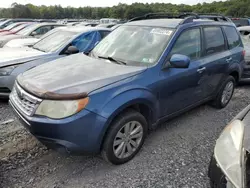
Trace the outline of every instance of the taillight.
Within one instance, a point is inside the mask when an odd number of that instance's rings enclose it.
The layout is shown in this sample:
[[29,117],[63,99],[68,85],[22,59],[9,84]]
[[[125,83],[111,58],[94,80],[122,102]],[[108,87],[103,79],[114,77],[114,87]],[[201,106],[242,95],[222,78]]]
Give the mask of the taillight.
[[244,49],[242,52],[243,57],[245,57],[246,51]]

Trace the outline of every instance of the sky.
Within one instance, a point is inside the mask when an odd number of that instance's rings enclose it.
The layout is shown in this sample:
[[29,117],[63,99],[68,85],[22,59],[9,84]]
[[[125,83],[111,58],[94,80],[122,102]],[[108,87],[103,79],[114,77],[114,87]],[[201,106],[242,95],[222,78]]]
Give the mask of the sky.
[[194,4],[206,2],[209,3],[209,2],[213,2],[215,0],[41,0],[0,0],[0,7],[5,8],[10,7],[12,3],[16,2],[17,3],[22,4],[26,4],[30,3],[36,5],[60,5],[63,7],[71,6],[74,7],[78,7],[82,6],[82,7],[86,6],[101,7],[117,5],[119,2],[122,3],[131,4],[135,2],[148,3],[160,2],[167,3],[182,4],[180,3],[192,5]]

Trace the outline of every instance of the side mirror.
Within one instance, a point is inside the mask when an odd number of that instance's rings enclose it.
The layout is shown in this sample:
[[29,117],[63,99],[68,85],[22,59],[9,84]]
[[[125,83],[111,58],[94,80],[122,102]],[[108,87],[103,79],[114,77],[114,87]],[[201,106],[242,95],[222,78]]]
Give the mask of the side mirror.
[[65,52],[65,53],[69,55],[79,53],[79,49],[77,47],[73,46],[69,46]]
[[31,34],[31,36],[36,36],[37,34],[36,30],[35,32],[34,30]]
[[188,68],[190,63],[190,58],[187,56],[179,54],[174,54],[170,59],[170,65],[175,68]]

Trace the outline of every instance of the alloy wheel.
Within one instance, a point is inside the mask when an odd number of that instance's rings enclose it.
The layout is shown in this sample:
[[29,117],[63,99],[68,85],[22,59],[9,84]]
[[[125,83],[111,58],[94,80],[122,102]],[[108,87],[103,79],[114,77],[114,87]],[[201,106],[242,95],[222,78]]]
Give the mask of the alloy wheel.
[[131,121],[127,123],[118,131],[118,132],[115,137],[113,144],[113,151],[116,157],[121,159],[126,158],[130,156],[136,151],[140,144],[142,140],[144,132],[143,133],[143,128],[140,122],[136,121]]

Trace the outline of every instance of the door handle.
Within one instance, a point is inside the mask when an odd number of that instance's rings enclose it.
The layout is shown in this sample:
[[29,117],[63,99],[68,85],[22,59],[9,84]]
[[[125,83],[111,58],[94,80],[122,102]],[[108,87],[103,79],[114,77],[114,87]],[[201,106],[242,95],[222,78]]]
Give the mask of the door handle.
[[232,60],[232,57],[228,58],[227,57],[226,61],[229,62]]
[[198,71],[196,72],[201,73],[206,70],[206,67],[203,67],[196,70]]

